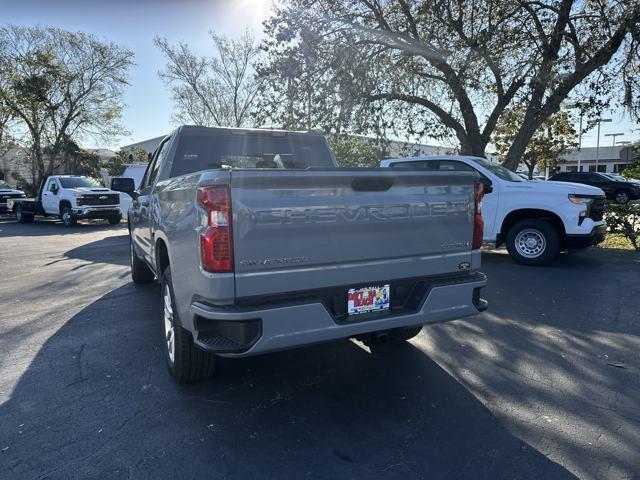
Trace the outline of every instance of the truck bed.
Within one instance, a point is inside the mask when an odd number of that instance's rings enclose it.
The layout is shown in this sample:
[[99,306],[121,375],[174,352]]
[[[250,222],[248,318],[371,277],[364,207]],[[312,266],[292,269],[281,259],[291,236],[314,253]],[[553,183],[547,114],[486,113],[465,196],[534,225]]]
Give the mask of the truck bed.
[[21,198],[17,199],[7,199],[7,207],[9,211],[12,211],[15,205],[20,205],[23,211],[36,214],[40,213],[39,202],[39,198]]

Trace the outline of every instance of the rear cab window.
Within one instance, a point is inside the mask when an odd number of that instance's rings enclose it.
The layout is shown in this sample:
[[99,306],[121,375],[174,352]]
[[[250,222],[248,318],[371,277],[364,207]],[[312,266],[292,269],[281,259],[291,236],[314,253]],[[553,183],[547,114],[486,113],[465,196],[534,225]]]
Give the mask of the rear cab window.
[[222,132],[185,133],[180,135],[171,167],[169,177],[175,177],[210,169],[297,169],[320,168],[336,168],[335,162],[325,139],[319,135],[255,133],[238,134]]

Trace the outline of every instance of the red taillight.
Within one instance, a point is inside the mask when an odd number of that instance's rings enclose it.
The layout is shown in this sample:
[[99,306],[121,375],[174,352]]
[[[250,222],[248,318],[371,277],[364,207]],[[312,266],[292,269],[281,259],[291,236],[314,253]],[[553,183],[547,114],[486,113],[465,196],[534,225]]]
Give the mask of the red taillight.
[[484,225],[481,208],[481,202],[484,195],[484,185],[480,182],[475,182],[474,203],[474,219],[473,242],[472,246],[473,250],[481,248],[483,241],[483,227]]
[[210,186],[202,187],[197,190],[197,202],[207,213],[207,226],[200,236],[201,267],[206,271],[214,273],[227,272],[233,271],[233,255],[231,209],[229,186]]

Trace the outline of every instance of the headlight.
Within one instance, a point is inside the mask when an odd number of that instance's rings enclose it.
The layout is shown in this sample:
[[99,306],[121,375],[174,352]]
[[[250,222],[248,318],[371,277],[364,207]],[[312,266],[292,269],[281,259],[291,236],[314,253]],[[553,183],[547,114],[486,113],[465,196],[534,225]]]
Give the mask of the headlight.
[[593,202],[593,198],[576,194],[569,194],[568,197],[570,202],[574,204],[587,206],[589,205]]

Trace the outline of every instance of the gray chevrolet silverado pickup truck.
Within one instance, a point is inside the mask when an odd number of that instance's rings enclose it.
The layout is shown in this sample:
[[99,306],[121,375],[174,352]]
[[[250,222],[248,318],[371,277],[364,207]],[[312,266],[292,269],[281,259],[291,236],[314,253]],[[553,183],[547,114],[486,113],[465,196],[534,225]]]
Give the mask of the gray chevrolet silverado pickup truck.
[[480,294],[487,278],[479,271],[482,234],[481,185],[474,173],[373,169],[340,169],[323,135],[315,133],[182,126],[165,138],[157,149],[137,191],[129,178],[114,179],[113,189],[131,194],[133,200],[128,214],[132,276],[135,283],[149,283],[156,278],[161,282],[164,347],[169,370],[177,382],[191,382],[212,375],[216,356],[248,356],[343,338],[356,338],[371,346],[384,341],[404,341],[418,334],[423,325],[471,316],[487,307]]

